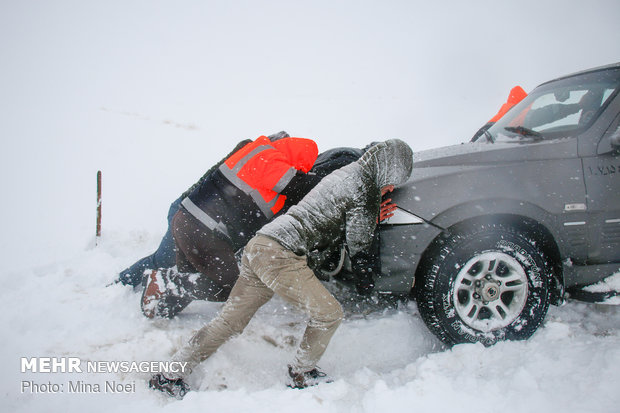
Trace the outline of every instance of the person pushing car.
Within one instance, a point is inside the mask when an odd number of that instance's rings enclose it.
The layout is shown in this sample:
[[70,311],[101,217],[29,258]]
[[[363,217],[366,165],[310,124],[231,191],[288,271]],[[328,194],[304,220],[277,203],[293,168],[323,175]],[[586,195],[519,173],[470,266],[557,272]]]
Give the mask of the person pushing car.
[[[316,277],[307,264],[307,255],[311,252],[346,243],[351,261],[353,272],[361,278],[371,278],[375,267],[369,250],[380,212],[382,196],[407,180],[412,172],[413,160],[411,148],[402,140],[392,139],[372,145],[359,160],[337,170],[326,177],[297,204],[258,231],[246,246],[241,264],[241,273],[221,311],[213,320],[197,332],[173,358],[186,363],[189,371],[208,358],[232,336],[241,333],[259,308],[277,294],[306,313],[310,318],[293,362],[288,368],[290,387],[301,388],[326,380],[326,375],[315,367],[344,316],[341,305]],[[181,397],[189,390],[185,376],[168,376],[158,373],[149,380],[149,386],[172,396]]]

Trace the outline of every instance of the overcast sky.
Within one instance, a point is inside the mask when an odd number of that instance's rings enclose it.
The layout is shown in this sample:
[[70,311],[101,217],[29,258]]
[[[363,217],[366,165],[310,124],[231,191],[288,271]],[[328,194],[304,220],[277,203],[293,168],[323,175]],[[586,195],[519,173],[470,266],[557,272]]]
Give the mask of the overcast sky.
[[0,249],[6,261],[28,260],[28,254],[56,254],[82,246],[94,230],[94,182],[97,169],[104,171],[105,229],[163,229],[168,204],[239,140],[284,129],[293,135],[316,139],[321,150],[336,146],[363,146],[372,140],[400,137],[417,150],[464,142],[499,109],[512,86],[519,84],[528,92],[543,81],[579,70],[620,61],[620,2],[616,0],[566,1],[312,1],[131,1],[64,1],[0,0],[0,103],[0,180],[4,197],[0,210],[3,221]]

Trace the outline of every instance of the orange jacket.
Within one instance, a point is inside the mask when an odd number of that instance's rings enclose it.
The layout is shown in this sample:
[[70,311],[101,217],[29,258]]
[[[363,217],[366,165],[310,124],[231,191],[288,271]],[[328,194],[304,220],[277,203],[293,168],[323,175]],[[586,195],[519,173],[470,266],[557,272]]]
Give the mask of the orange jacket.
[[280,211],[284,205],[286,197],[280,193],[296,174],[298,170],[307,173],[312,167],[318,155],[318,148],[314,141],[308,139],[288,137],[271,142],[266,136],[261,136],[254,141],[246,145],[227,159],[219,169],[232,184],[252,197],[263,213],[269,218]]
[[511,89],[508,99],[501,107],[498,113],[494,117],[489,120],[489,122],[497,122],[500,118],[504,116],[507,111],[528,95],[520,86],[516,86]]

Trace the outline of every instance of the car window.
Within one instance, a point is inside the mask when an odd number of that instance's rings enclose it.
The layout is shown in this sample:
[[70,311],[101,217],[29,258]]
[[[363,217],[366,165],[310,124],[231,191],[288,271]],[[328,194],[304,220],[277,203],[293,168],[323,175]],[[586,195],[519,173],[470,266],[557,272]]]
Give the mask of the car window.
[[496,140],[513,140],[517,138],[532,138],[536,140],[575,136],[588,128],[596,119],[610,100],[617,94],[620,87],[620,70],[609,70],[604,73],[597,72],[563,79],[539,86],[488,130]]

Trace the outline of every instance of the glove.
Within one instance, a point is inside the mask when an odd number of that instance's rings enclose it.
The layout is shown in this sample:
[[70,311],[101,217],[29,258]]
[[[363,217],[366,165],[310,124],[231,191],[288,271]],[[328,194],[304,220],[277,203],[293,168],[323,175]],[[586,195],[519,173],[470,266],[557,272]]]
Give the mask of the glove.
[[380,208],[380,212],[379,216],[377,220],[377,224],[393,216],[397,206],[396,204],[391,202],[391,198],[388,198],[381,203]]

